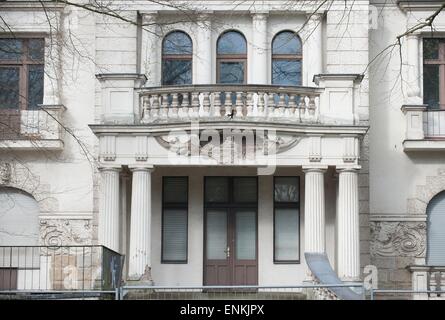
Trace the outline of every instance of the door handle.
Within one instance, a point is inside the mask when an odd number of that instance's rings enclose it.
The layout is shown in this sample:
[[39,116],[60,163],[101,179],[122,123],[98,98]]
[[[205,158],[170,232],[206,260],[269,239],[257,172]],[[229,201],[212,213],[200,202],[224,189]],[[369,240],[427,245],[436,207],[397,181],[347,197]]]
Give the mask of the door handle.
[[223,251],[226,253],[226,257],[229,258],[230,256],[230,247],[227,247],[226,250]]

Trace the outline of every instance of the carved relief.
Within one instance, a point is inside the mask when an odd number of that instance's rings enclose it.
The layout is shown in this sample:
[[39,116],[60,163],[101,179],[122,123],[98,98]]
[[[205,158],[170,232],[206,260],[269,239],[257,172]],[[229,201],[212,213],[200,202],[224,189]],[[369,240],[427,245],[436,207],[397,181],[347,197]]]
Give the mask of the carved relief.
[[49,246],[76,245],[87,245],[91,244],[92,234],[92,228],[90,224],[90,220],[41,220],[40,225],[40,233],[42,245]]
[[371,235],[372,239],[371,244],[371,255],[390,256],[400,256],[421,257],[425,255],[426,241],[426,224],[423,222],[371,222]]
[[441,192],[445,190],[445,168],[439,168],[437,176],[426,176],[426,185],[420,185],[416,186],[415,197],[407,200],[407,210],[409,214],[424,214],[425,216],[428,204],[434,196]]
[[11,178],[11,164],[7,162],[4,162],[0,163],[0,185],[8,184],[10,182]]
[[[302,137],[297,135],[279,135],[264,133],[242,132],[238,130],[234,130],[228,135],[224,134],[220,135],[218,131],[214,130],[210,130],[200,136],[187,134],[177,135],[157,136],[155,139],[162,147],[180,156],[186,156],[188,157],[197,155],[206,157],[216,160],[219,164],[235,163],[241,160],[254,160],[257,155],[264,156],[278,154],[287,151],[296,145],[301,141]],[[209,141],[209,137],[213,138]]]

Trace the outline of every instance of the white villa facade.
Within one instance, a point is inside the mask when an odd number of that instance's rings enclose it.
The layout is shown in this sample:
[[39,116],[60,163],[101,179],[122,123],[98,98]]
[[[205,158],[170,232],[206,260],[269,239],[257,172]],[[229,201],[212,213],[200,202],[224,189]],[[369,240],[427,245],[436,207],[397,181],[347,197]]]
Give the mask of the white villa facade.
[[[388,48],[402,34],[441,8],[441,1],[346,1],[284,1],[171,1],[164,5],[147,1],[111,1],[113,10],[103,15],[81,7],[89,2],[78,0],[79,6],[40,1],[8,1],[0,4],[0,107],[2,119],[0,149],[0,246],[103,245],[125,256],[124,279],[130,283],[169,286],[235,285],[297,285],[311,279],[304,253],[326,253],[331,266],[342,281],[363,282],[365,265],[377,266],[379,288],[424,290],[440,288],[445,264],[445,50],[445,13],[439,13],[434,21],[434,34],[430,28],[419,28],[401,38],[401,47]],[[414,298],[433,297],[418,293]]]

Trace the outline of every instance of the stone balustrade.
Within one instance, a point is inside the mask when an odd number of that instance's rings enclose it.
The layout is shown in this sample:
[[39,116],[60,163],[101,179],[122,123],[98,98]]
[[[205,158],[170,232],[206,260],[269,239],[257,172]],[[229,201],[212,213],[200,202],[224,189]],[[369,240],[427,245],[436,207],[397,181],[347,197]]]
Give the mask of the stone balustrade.
[[156,88],[140,88],[141,109],[140,119],[142,123],[148,123],[202,120],[207,121],[241,120],[250,121],[279,121],[303,123],[316,123],[320,121],[319,98],[323,89],[307,87],[261,85],[196,85],[192,86],[167,86]]

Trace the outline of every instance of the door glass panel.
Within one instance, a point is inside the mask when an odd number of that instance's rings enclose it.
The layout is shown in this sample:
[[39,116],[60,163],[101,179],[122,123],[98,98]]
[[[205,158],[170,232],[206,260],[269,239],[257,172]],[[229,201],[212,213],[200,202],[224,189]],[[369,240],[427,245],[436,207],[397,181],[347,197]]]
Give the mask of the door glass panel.
[[252,260],[256,259],[256,211],[237,211],[236,214],[236,260]]
[[299,202],[299,192],[298,179],[295,177],[275,177],[275,185],[274,196],[276,202]]
[[229,201],[229,188],[228,179],[224,177],[207,177],[205,184],[205,201],[208,202],[225,203]]
[[164,200],[163,198],[164,203],[187,203],[188,197],[187,191],[188,187],[188,181],[187,177],[165,177],[163,183],[164,189],[163,194]]
[[257,200],[257,179],[255,178],[247,178],[241,177],[243,178],[234,178],[234,198],[235,202],[256,202]]
[[206,229],[206,254],[207,260],[226,260],[227,238],[227,212],[223,210],[207,210]]
[[219,65],[219,79],[218,83],[225,84],[240,84],[244,83],[244,62],[220,62]]

